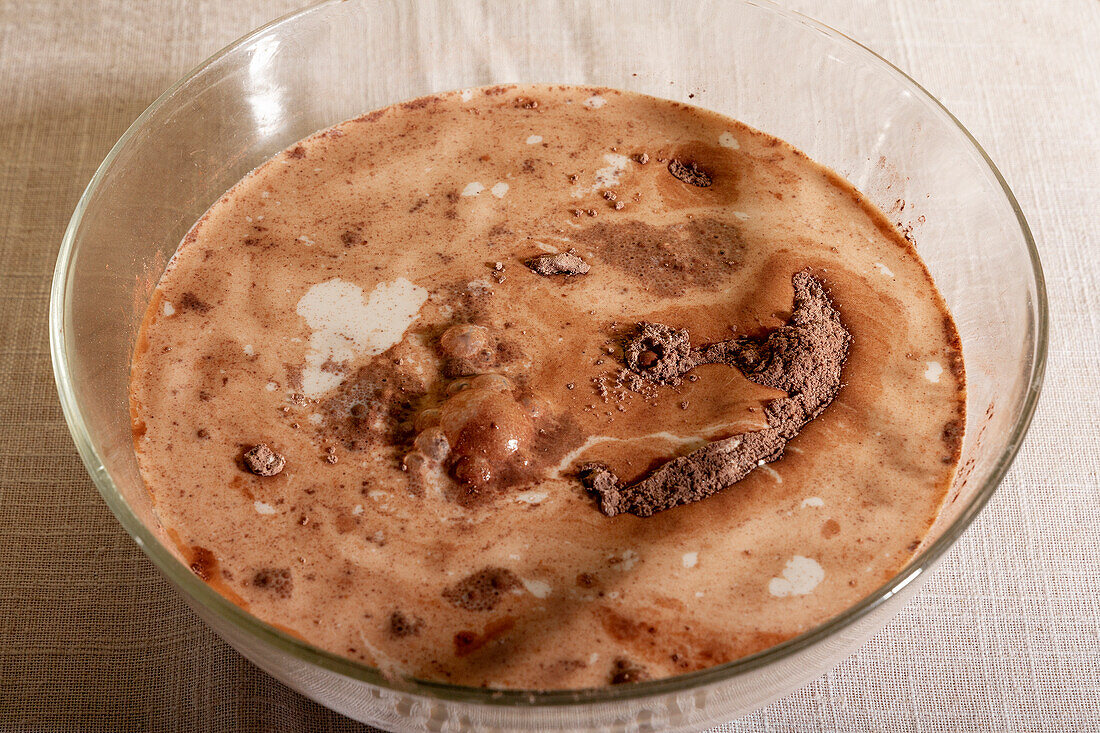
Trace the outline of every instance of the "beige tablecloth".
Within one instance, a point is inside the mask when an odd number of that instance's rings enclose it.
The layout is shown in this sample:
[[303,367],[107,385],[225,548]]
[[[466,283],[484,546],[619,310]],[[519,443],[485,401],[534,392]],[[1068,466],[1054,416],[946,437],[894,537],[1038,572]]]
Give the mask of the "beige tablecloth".
[[[916,600],[859,654],[793,696],[719,730],[814,731],[1073,730],[1100,729],[1100,399],[1100,264],[1100,2],[1093,0],[789,0],[785,3],[844,31],[899,65],[939,97],[983,143],[1020,199],[1037,238],[1050,285],[1053,325],[1047,388],[1027,443],[997,496]],[[130,122],[168,85],[209,54],[255,26],[292,8],[294,1],[0,1],[0,730],[360,731],[366,729],[304,699],[258,671],[205,629],[113,520],[77,459],[57,403],[45,335],[49,280],[64,225],[95,167]]]

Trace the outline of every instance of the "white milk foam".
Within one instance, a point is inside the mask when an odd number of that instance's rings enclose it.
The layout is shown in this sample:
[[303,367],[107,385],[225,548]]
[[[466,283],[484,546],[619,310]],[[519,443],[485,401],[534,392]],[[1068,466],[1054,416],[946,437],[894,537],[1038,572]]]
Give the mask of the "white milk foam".
[[418,313],[428,296],[428,291],[403,278],[376,286],[365,301],[362,288],[349,282],[336,278],[312,286],[298,302],[296,312],[305,319],[312,331],[302,377],[303,393],[310,398],[318,397],[343,383],[344,375],[324,368],[330,362],[345,362],[357,356],[379,354],[396,344],[415,321]]

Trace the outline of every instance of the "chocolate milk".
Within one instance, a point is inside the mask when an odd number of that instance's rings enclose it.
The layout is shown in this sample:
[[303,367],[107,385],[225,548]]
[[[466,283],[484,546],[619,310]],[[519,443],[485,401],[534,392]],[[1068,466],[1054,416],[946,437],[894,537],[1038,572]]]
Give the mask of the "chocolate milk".
[[[670,101],[602,88],[521,85],[447,93],[389,107],[316,133],[264,163],[218,200],[186,236],[155,292],[134,354],[131,395],[136,451],[158,515],[197,574],[259,618],[327,650],[403,675],[477,686],[537,689],[590,687],[667,676],[727,662],[791,638],[851,606],[894,575],[915,553],[941,506],[958,462],[965,404],[962,362],[953,321],[914,248],[850,185],[787,144],[726,117]],[[791,345],[810,292],[831,329],[828,364]],[[715,458],[717,445],[743,451],[754,442],[765,446],[730,472]],[[674,492],[696,479],[705,487],[641,506],[637,487]],[[778,343],[804,362],[801,382],[785,378]],[[801,385],[831,369],[810,402]],[[776,426],[787,404],[799,405],[798,419]],[[757,440],[770,429],[782,440]]]

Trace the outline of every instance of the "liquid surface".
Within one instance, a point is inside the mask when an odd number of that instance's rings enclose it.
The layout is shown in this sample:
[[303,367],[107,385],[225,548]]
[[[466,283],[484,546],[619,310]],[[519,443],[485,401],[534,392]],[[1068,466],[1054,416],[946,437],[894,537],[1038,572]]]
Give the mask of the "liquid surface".
[[[255,615],[326,649],[401,674],[465,684],[534,689],[584,687],[666,676],[730,661],[790,638],[847,608],[891,577],[915,552],[942,504],[958,459],[964,403],[962,367],[954,325],[915,250],[852,187],[786,144],[728,118],[672,102],[607,89],[533,86],[488,88],[425,98],[371,113],[316,134],[265,163],[219,200],[188,234],[156,290],[135,352],[131,395],[137,455],[160,518],[197,574]],[[852,337],[839,393],[787,446],[782,456],[712,497],[645,517],[601,514],[574,474],[584,462],[601,461],[627,483],[714,440],[766,427],[765,406],[785,393],[751,382],[730,364],[699,365],[680,383],[634,391],[617,380],[625,342],[642,321],[688,330],[693,347],[740,335],[761,336],[784,324],[792,310],[792,275],[804,270],[822,282]],[[591,268],[583,275],[538,275],[525,261],[570,250]],[[258,476],[245,469],[244,453],[262,442],[286,459],[277,476]],[[705,187],[672,165],[691,162],[711,180]]]

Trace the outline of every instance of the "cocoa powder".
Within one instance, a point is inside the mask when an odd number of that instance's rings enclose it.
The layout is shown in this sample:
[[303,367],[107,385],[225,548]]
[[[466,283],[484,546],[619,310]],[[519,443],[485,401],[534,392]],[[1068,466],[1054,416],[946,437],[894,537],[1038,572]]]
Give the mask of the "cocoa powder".
[[[790,321],[761,339],[733,339],[689,350],[687,332],[659,324],[641,324],[638,335],[625,347],[626,365],[638,378],[658,384],[672,384],[686,372],[702,364],[722,363],[737,367],[753,382],[785,391],[789,396],[772,401],[765,409],[768,428],[712,442],[690,454],[670,460],[633,485],[624,486],[609,466],[587,463],[578,474],[583,484],[597,497],[600,510],[609,516],[626,512],[645,517],[676,506],[704,499],[743,479],[756,468],[781,457],[786,443],[830,404],[840,389],[842,368],[847,356],[850,337],[821,282],[806,271],[793,275],[794,305]],[[646,367],[639,358],[646,352],[657,358]]]

